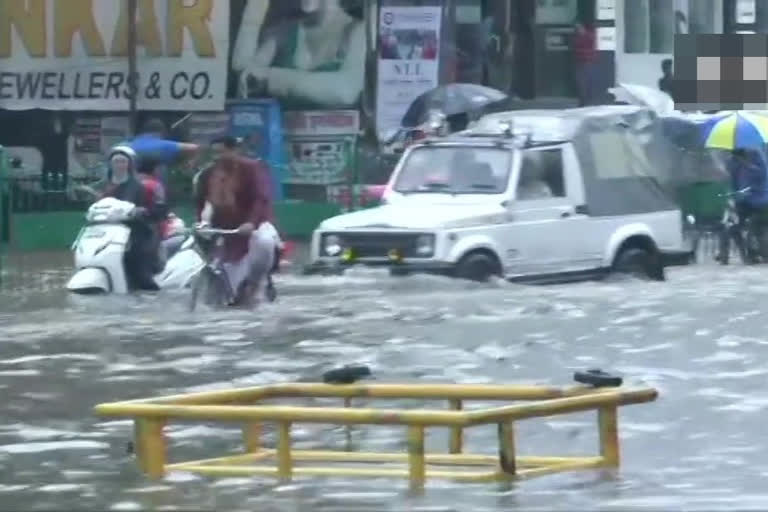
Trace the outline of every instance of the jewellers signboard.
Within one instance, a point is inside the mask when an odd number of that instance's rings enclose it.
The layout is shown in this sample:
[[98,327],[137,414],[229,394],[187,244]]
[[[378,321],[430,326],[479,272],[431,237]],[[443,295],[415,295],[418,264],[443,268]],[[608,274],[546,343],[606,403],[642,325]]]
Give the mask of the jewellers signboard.
[[229,41],[229,2],[212,0],[139,0],[137,12],[137,64],[138,80],[132,80],[128,70],[128,23],[127,2],[120,0],[0,0],[0,108],[18,110],[38,108],[54,110],[101,110],[122,111],[128,108],[131,95],[136,89],[138,109],[150,110],[218,111],[224,109]]

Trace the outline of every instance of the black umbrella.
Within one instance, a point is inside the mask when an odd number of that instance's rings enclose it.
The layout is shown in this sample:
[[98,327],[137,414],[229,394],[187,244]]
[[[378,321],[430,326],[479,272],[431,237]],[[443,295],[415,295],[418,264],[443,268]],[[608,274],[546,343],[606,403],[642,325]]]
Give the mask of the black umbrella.
[[465,83],[453,83],[437,87],[418,96],[411,104],[402,119],[402,127],[414,127],[426,121],[430,110],[437,110],[447,116],[475,111],[493,103],[499,102],[508,98],[507,94],[495,89],[477,84]]

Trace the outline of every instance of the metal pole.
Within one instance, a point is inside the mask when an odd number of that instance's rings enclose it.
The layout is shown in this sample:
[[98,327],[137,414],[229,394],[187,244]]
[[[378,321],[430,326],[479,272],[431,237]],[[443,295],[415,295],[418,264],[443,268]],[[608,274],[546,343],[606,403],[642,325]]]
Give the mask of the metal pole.
[[136,24],[137,0],[127,0],[128,20],[128,53],[129,85],[131,92],[129,99],[129,114],[131,135],[135,135],[137,130],[137,99],[139,86],[137,68],[137,28]]

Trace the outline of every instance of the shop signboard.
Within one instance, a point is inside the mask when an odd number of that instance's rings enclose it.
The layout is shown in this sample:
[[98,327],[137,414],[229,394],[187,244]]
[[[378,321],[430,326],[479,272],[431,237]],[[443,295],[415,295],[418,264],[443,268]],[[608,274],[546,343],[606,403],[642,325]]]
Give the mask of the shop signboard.
[[293,111],[284,113],[285,152],[288,165],[287,174],[284,179],[284,183],[303,185],[329,185],[347,183],[350,178],[349,173],[353,170],[357,139],[360,128],[359,112],[355,110],[317,111]]
[[138,109],[146,110],[216,111],[224,108],[227,85],[227,57],[229,49],[229,2],[210,0],[183,1],[143,0],[137,2],[137,31],[140,43],[137,49],[137,82],[128,72],[128,2],[109,0],[3,0],[0,6],[0,108],[15,110],[35,109],[93,111],[127,111],[135,87]]

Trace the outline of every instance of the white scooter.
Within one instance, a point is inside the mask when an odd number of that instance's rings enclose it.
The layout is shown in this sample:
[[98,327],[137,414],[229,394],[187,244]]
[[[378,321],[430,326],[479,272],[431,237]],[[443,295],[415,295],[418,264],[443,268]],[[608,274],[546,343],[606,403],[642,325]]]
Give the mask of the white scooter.
[[[128,248],[131,229],[128,223],[133,219],[135,204],[113,198],[104,198],[93,204],[86,213],[86,224],[80,232],[72,247],[74,254],[76,271],[65,287],[74,293],[106,293],[125,294],[131,291],[124,264],[124,256]],[[194,247],[194,238],[188,235],[181,220],[177,218],[175,223],[174,236],[164,242],[161,258],[166,261],[163,270],[153,278],[160,289],[183,288],[189,286],[194,276],[204,267],[205,263]]]

